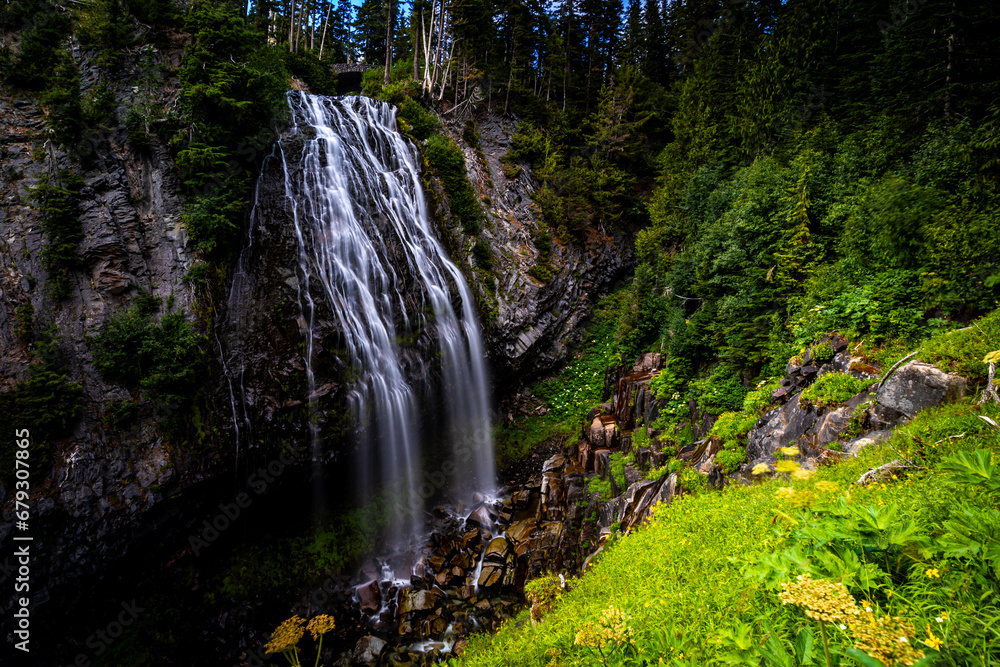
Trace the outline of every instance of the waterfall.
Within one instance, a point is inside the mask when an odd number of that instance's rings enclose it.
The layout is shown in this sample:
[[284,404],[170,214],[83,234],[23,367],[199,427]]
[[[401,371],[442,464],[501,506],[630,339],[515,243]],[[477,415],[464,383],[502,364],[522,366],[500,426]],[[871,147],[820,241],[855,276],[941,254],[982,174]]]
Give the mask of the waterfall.
[[[392,490],[389,502],[411,509],[395,528],[396,540],[418,531],[421,502],[440,489],[466,497],[476,490],[491,492],[495,478],[484,351],[471,292],[457,266],[449,259],[431,229],[413,148],[395,129],[395,109],[391,105],[363,97],[332,98],[289,91],[288,98],[293,126],[291,139],[279,145],[288,207],[291,211],[297,243],[300,307],[308,329],[305,357],[310,393],[315,391],[314,365],[317,361],[314,334],[320,318],[333,318],[339,327],[352,368],[351,407],[358,426],[358,480],[363,492]],[[418,419],[419,391],[406,376],[408,366],[440,363],[441,388],[452,458],[426,461]],[[440,353],[440,361],[410,359],[399,338],[421,332],[431,327]],[[302,145],[301,155],[291,155],[287,145]]]

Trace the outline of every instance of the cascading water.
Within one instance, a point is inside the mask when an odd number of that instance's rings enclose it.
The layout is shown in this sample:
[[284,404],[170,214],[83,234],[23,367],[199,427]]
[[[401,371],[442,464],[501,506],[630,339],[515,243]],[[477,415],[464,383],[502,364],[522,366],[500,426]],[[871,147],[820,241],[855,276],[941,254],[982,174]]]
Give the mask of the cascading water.
[[[363,494],[375,489],[394,491],[388,501],[409,510],[393,529],[396,541],[418,531],[421,501],[437,489],[428,480],[451,478],[450,491],[465,496],[476,490],[491,492],[495,480],[484,353],[470,290],[458,268],[447,256],[431,229],[412,148],[395,129],[395,112],[393,106],[363,97],[329,98],[290,91],[288,98],[295,136],[303,142],[299,166],[291,170],[283,143],[278,148],[284,168],[286,197],[292,213],[297,241],[300,304],[308,329],[305,354],[310,393],[314,392],[314,331],[319,317],[332,310],[356,376],[351,393],[352,408],[359,426],[359,480]],[[442,387],[452,459],[437,465],[424,460],[419,430],[417,393],[406,378],[407,359],[398,337],[432,326],[440,350]],[[404,293],[416,286],[422,303],[407,303]]]

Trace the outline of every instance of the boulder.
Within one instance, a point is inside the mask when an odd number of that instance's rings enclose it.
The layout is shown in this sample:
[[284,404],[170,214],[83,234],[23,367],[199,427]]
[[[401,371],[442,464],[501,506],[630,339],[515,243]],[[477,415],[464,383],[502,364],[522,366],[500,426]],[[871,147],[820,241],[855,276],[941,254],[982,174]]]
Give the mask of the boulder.
[[360,638],[355,646],[353,654],[353,659],[356,664],[369,665],[377,664],[386,642],[374,636],[369,635]]
[[400,616],[401,615],[422,611],[429,611],[435,608],[438,603],[437,597],[427,590],[416,590],[408,588],[401,591],[401,600],[398,607]]
[[361,611],[366,614],[374,614],[381,608],[382,598],[380,588],[377,580],[373,579],[357,587],[356,592]]
[[915,361],[905,365],[888,378],[878,391],[877,398],[879,405],[893,409],[911,419],[919,412],[925,408],[957,400],[965,395],[967,388],[967,383],[964,377],[953,374],[944,373],[933,365]]
[[480,505],[470,513],[466,519],[466,526],[472,528],[477,526],[487,530],[491,529],[493,525],[493,519],[490,513],[484,505]]

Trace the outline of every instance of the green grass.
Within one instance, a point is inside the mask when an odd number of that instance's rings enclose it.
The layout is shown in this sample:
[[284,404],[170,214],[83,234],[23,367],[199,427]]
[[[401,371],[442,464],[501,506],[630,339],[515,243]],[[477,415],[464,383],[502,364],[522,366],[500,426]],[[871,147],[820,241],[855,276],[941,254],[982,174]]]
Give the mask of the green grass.
[[[608,547],[593,568],[571,584],[561,603],[538,624],[529,624],[525,613],[503,626],[494,638],[482,634],[472,638],[461,664],[490,666],[513,665],[590,665],[602,662],[595,652],[575,643],[578,632],[612,605],[630,614],[635,646],[606,650],[607,664],[666,664],[671,665],[778,664],[761,660],[762,651],[781,649],[790,652],[797,633],[819,632],[798,608],[781,604],[776,583],[804,572],[843,580],[858,603],[911,622],[915,629],[911,645],[930,653],[928,629],[943,643],[935,665],[989,665],[1000,658],[1000,612],[995,602],[1000,576],[1000,465],[994,471],[994,486],[970,484],[944,470],[941,464],[957,453],[985,449],[997,465],[1000,434],[977,417],[982,413],[1000,419],[1000,408],[977,409],[968,401],[923,412],[887,442],[839,465],[821,468],[812,478],[788,482],[776,480],[677,498],[671,505],[658,507],[651,522]],[[866,470],[898,458],[903,453],[925,468],[864,487],[850,485]],[[853,646],[849,631],[828,624],[832,651],[840,654]],[[974,526],[964,544],[956,536],[962,525]],[[819,639],[815,640],[817,664],[824,663]],[[841,665],[857,664],[846,657]]]

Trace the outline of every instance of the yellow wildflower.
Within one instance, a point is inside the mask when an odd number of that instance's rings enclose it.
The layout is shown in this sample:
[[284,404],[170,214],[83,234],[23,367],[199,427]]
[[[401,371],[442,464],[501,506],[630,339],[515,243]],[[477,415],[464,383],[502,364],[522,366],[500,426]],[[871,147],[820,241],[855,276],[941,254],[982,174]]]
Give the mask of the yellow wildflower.
[[932,578],[940,578],[940,572],[935,568],[928,568],[925,573],[927,577]]
[[800,466],[798,462],[790,460],[777,461],[775,468],[776,467],[777,472],[788,474],[794,473],[795,471],[799,470]]
[[927,627],[928,638],[923,642],[933,650],[938,650],[942,646],[944,642],[933,634],[931,627],[928,622]]
[[814,474],[814,470],[808,470],[799,468],[792,473],[792,478],[796,480],[804,480],[810,478]]
[[752,474],[756,476],[766,474],[771,472],[771,467],[766,463],[759,463],[752,468]]
[[265,653],[278,653],[294,649],[304,633],[304,628],[305,620],[298,616],[293,616],[280,624],[273,634],[271,640],[265,647]]
[[924,652],[913,647],[908,638],[915,636],[915,629],[909,622],[899,617],[886,616],[878,619],[872,612],[865,611],[857,622],[851,623],[851,630],[855,638],[855,648],[863,651],[887,665],[901,664],[909,666],[925,656]]
[[816,482],[815,486],[817,490],[824,493],[835,492],[839,490],[839,486],[834,482],[824,480],[822,481]]
[[324,614],[315,617],[309,621],[307,628],[314,640],[318,640],[323,635],[334,629],[335,625],[334,618]]
[[809,618],[832,623],[842,623],[853,622],[861,613],[856,602],[842,583],[823,580],[813,580],[809,574],[804,574],[797,577],[797,582],[783,582],[781,586],[782,590],[779,597],[784,604],[791,604],[802,607]]
[[779,451],[786,456],[797,456],[801,453],[798,447],[782,447]]

